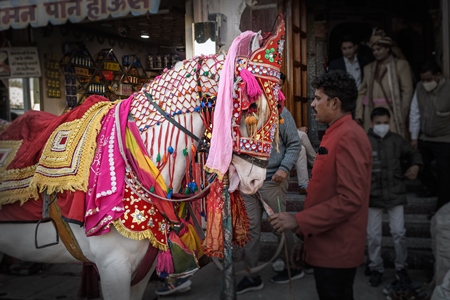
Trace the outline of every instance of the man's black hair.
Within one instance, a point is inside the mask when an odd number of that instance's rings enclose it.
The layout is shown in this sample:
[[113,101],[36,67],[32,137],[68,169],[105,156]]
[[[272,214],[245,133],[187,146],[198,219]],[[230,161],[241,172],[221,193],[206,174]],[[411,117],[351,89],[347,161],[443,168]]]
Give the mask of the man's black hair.
[[355,38],[353,36],[349,35],[344,35],[344,36],[340,38],[339,43],[339,47],[341,47],[344,42],[349,42],[354,43],[352,44],[356,46],[358,45]]
[[442,70],[440,66],[434,61],[429,61],[425,63],[421,68],[420,74],[423,74],[430,71],[433,75],[438,73],[442,73]]
[[341,70],[333,70],[328,72],[321,75],[313,80],[311,84],[314,89],[322,89],[325,94],[330,98],[338,97],[342,104],[340,109],[344,112],[354,112],[356,105],[356,99],[358,95],[358,91],[356,85],[355,79],[349,74],[345,71]]
[[391,116],[389,110],[383,107],[377,107],[373,109],[370,116],[372,122],[373,120],[373,118],[379,116],[387,116],[389,119]]
[[283,82],[285,81],[286,77],[284,73],[280,72],[280,79],[284,81]]

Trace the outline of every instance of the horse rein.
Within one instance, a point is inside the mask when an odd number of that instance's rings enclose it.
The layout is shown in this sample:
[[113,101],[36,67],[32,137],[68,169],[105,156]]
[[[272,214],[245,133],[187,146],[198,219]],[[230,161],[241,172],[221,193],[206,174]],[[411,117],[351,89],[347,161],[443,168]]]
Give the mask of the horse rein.
[[174,119],[167,114],[155,101],[153,101],[152,97],[149,93],[145,92],[145,94],[148,100],[158,112],[176,127],[184,133],[198,142],[198,146],[197,148],[199,152],[208,152],[209,148],[208,144],[205,138],[200,138],[198,137],[188,130]]
[[268,159],[262,159],[243,153],[238,153],[234,152],[234,156],[235,155],[248,162],[252,163],[252,165],[255,165],[261,168],[262,168],[266,169],[268,165]]

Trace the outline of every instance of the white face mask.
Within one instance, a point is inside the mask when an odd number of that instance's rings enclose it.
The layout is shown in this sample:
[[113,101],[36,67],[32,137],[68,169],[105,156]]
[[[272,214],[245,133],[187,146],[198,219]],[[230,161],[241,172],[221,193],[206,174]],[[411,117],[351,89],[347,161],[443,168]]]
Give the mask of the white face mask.
[[423,82],[423,86],[425,90],[429,92],[433,90],[437,87],[438,83],[437,82],[433,80],[434,81],[427,82]]
[[389,132],[390,128],[389,124],[375,124],[373,128],[374,133],[381,137],[382,138]]

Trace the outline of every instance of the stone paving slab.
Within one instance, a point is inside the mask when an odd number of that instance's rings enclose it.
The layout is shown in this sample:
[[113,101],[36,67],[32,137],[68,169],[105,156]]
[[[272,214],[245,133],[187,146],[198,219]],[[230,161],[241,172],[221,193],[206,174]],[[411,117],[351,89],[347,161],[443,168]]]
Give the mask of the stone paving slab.
[[[81,266],[74,264],[62,264],[58,265],[50,265],[50,267],[32,275],[24,276],[0,274],[0,300],[54,300],[58,299],[71,300],[76,300],[80,281]],[[154,293],[155,289],[161,286],[162,282],[149,282],[143,299],[148,300],[155,299],[176,300],[203,300],[220,299],[220,294],[222,282],[222,273],[215,264],[211,263],[191,277],[192,282],[191,290],[185,293],[159,297]],[[294,281],[292,285],[294,292],[291,296],[290,284],[275,284],[270,282],[270,278],[275,274],[269,266],[260,272],[265,285],[263,290],[251,292],[242,295],[238,295],[237,300],[269,299],[284,300],[296,299],[301,300],[317,300],[313,275],[306,275],[301,279]],[[359,267],[355,281],[355,300],[379,300],[386,299],[382,291],[382,286],[375,288],[368,286],[368,278],[364,274],[364,267]],[[424,283],[426,279],[425,272],[420,270],[409,270],[410,276],[414,282]],[[388,268],[385,273],[383,285],[394,279],[394,270]],[[242,262],[235,263],[236,271],[242,270],[243,266]],[[243,277],[239,275],[237,282]]]

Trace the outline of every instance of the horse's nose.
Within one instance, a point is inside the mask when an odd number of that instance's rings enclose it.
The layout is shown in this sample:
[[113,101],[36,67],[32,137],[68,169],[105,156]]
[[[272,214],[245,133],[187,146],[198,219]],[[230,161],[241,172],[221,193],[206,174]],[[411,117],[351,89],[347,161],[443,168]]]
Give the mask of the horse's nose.
[[264,180],[258,179],[255,178],[255,179],[250,180],[248,183],[249,190],[251,191],[251,194],[253,194],[257,192],[259,188],[263,185]]

